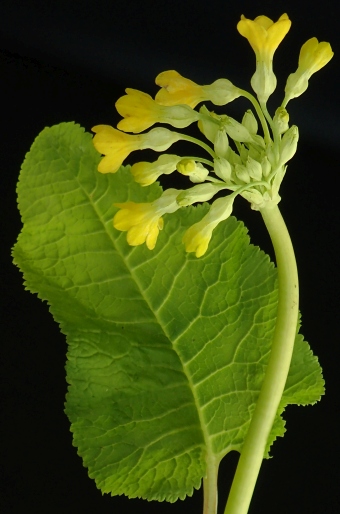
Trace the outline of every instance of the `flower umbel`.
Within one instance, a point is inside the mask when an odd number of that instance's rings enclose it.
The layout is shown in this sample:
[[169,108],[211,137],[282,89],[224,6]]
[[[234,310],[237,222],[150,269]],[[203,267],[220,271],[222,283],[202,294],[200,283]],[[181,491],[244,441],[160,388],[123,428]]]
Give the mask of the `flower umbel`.
[[[93,141],[95,148],[104,155],[97,169],[102,173],[115,173],[132,151],[146,149],[162,152],[178,141],[186,141],[198,146],[206,152],[206,156],[162,154],[153,162],[142,161],[132,165],[131,172],[136,182],[143,186],[150,186],[162,175],[178,173],[197,185],[184,190],[168,189],[156,200],[150,203],[125,202],[115,204],[119,209],[112,222],[117,230],[126,231],[128,244],[135,246],[145,243],[150,250],[155,247],[159,233],[164,224],[163,216],[199,202],[211,201],[215,196],[227,190],[229,194],[212,202],[209,212],[198,222],[188,228],[183,237],[186,252],[195,252],[197,257],[202,257],[207,251],[214,229],[230,216],[236,196],[240,196],[249,202],[252,209],[267,212],[280,201],[279,189],[287,169],[287,163],[296,152],[299,135],[298,127],[289,125],[290,118],[286,106],[289,100],[298,96],[307,89],[309,77],[328,63],[333,55],[330,45],[313,37],[302,46],[297,71],[288,77],[284,100],[272,117],[266,107],[267,99],[276,87],[276,78],[273,72],[273,57],[277,48],[289,30],[292,23],[285,13],[275,22],[263,15],[251,20],[242,16],[237,28],[241,35],[247,38],[256,55],[256,70],[250,82],[257,95],[258,100],[251,94],[235,86],[227,79],[219,79],[208,85],[199,85],[171,69],[157,75],[156,82],[161,88],[153,99],[150,95],[134,89],[126,89],[126,95],[117,100],[116,107],[123,118],[118,124],[118,129],[105,125],[99,125],[93,128],[95,134]],[[193,109],[200,103],[208,101],[217,106],[225,105],[240,96],[247,98],[252,103],[252,109],[247,109],[240,122],[225,114],[209,110],[205,105],[201,105],[198,111]],[[181,130],[194,122],[198,122],[198,128],[206,141],[161,127],[142,133],[156,123],[165,123]]]

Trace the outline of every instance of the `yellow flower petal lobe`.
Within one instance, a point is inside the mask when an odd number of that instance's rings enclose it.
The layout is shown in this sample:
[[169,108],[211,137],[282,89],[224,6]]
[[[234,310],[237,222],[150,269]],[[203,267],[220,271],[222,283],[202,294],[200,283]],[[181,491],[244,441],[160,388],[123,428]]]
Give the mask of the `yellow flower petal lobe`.
[[171,70],[160,73],[156,78],[155,83],[162,88],[156,95],[155,99],[157,103],[167,106],[186,104],[193,108],[199,103],[207,99],[203,88],[192,81],[183,77],[175,70]]
[[115,173],[120,167],[127,156],[134,150],[138,149],[141,145],[139,138],[124,133],[110,126],[104,125],[99,125],[92,128],[92,130],[95,134],[93,141],[96,150],[105,156],[99,164],[98,169],[101,173]]
[[291,22],[286,14],[283,14],[276,23],[269,18],[263,15],[259,16],[253,20],[247,19],[242,15],[240,21],[237,26],[239,33],[247,39],[255,52],[257,59],[265,61],[272,60],[275,51],[289,30],[291,25]]

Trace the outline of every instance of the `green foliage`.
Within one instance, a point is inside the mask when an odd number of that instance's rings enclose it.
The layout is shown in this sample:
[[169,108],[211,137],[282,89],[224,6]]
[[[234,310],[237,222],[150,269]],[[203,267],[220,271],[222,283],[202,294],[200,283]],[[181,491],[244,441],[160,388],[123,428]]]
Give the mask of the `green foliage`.
[[[68,391],[66,409],[78,451],[100,490],[106,492],[150,499],[174,501],[187,495],[200,486],[207,462],[220,459],[231,450],[240,450],[254,409],[266,368],[275,322],[277,300],[276,269],[264,253],[250,244],[245,227],[233,217],[219,225],[206,254],[200,259],[185,252],[181,240],[184,230],[202,217],[208,206],[184,208],[172,215],[165,216],[165,225],[153,252],[144,247],[130,247],[126,242],[126,235],[113,229],[114,202],[154,200],[162,193],[159,185],[143,188],[134,182],[128,168],[119,170],[116,174],[102,175],[96,171],[100,156],[93,148],[90,135],[73,123],[64,123],[43,131],[37,138],[23,164],[18,187],[19,206],[24,226],[13,251],[14,261],[22,270],[27,288],[49,303],[51,312],[68,341],[67,369]],[[281,406],[268,443],[284,433],[284,423],[280,415],[287,403],[304,404],[317,402],[323,392],[323,382],[319,365],[302,336],[297,336],[292,364]]]

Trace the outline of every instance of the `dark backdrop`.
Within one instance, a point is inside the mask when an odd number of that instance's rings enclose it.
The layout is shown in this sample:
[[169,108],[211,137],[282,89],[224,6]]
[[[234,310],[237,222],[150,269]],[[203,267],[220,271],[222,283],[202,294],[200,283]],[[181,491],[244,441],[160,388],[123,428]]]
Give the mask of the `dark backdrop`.
[[[16,207],[15,186],[22,160],[37,134],[45,127],[64,121],[76,121],[89,130],[97,123],[116,124],[119,119],[113,104],[127,86],[155,94],[154,77],[162,70],[175,69],[203,85],[223,76],[246,89],[254,69],[254,55],[246,40],[237,34],[236,23],[243,12],[249,19],[263,13],[275,20],[286,11],[294,24],[275,55],[275,71],[282,91],[288,73],[296,70],[299,46],[312,36],[331,42],[335,53],[333,60],[312,78],[307,93],[288,104],[292,122],[300,127],[299,151],[290,164],[282,188],[281,209],[291,232],[300,271],[303,333],[320,359],[327,385],[327,395],[314,407],[288,407],[285,414],[288,432],[273,447],[273,459],[264,463],[250,512],[263,514],[338,513],[339,468],[336,454],[339,450],[336,414],[339,409],[338,249],[339,100],[339,33],[336,1],[326,0],[322,2],[281,1],[173,0],[169,2],[146,0],[77,1],[3,0],[0,5],[2,114],[1,197],[3,235],[1,257],[3,319],[2,362],[3,391],[1,395],[3,424],[2,457],[4,476],[2,487],[3,512],[124,513],[135,511],[174,513],[201,512],[201,493],[175,505],[100,495],[72,446],[68,420],[62,411],[66,387],[64,368],[66,345],[45,304],[24,290],[20,273],[11,263],[10,252],[22,225]],[[248,225],[252,241],[271,253],[271,247],[259,215],[251,211],[247,203],[238,199],[234,213]],[[230,454],[222,465],[220,485],[221,509],[226,498],[237,456]],[[275,108],[281,97],[279,92],[268,107]],[[236,102],[231,108],[234,116],[238,115]]]

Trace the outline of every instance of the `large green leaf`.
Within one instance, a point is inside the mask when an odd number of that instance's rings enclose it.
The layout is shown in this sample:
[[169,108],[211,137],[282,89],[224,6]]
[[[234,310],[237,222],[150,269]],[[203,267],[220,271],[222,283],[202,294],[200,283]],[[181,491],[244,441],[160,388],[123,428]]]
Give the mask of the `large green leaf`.
[[[217,463],[228,451],[241,449],[257,399],[267,363],[275,321],[277,298],[275,267],[264,253],[250,244],[245,227],[233,217],[215,229],[208,252],[200,259],[185,252],[181,240],[185,228],[201,218],[208,206],[186,208],[165,217],[165,226],[153,252],[144,247],[130,247],[126,242],[126,235],[113,229],[114,202],[132,201],[150,201],[162,194],[159,185],[143,188],[134,182],[128,169],[121,169],[116,175],[101,175],[96,170],[100,157],[92,146],[91,136],[71,122],[43,130],[35,142],[23,165],[18,186],[19,205],[24,226],[14,250],[14,260],[24,273],[26,287],[50,304],[50,309],[68,340],[67,377],[69,384],[66,407],[78,452],[101,491],[151,499],[174,501],[198,489],[208,463]],[[286,389],[268,444],[284,432],[284,422],[279,415],[288,403],[306,404],[316,402],[323,392],[323,381],[318,363],[302,336],[298,336]]]

